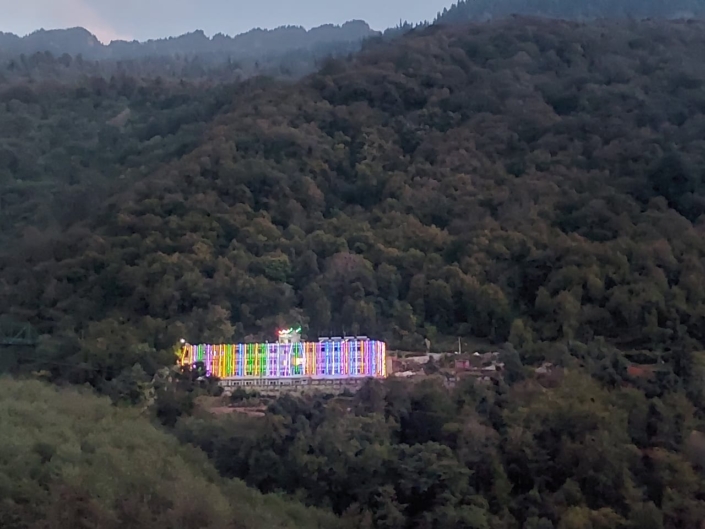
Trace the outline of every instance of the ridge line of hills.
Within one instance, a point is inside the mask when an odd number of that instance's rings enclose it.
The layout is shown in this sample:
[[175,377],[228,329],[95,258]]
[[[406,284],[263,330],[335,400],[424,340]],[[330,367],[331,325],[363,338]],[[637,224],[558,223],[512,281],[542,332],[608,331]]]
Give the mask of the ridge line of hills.
[[[115,40],[105,45],[87,29],[80,27],[47,30],[41,29],[22,37],[12,33],[0,33],[0,56],[49,52],[55,55],[79,55],[92,60],[119,60],[182,55],[225,55],[242,58],[284,54],[302,50],[315,51],[337,45],[358,43],[368,38],[394,33],[415,27],[407,22],[400,26],[382,31],[373,30],[365,20],[351,20],[340,25],[326,24],[308,29],[293,25],[269,29],[254,28],[246,32],[232,36],[219,33],[209,37],[200,29],[177,36],[141,41]],[[513,16],[585,21],[600,19],[695,19],[705,17],[705,0],[674,0],[667,2],[652,0],[619,0],[584,3],[570,0],[558,3],[548,0],[460,0],[438,14],[433,23],[443,25],[467,22],[482,22]],[[421,22],[422,27],[429,22]]]
[[269,30],[256,28],[232,37],[219,33],[209,38],[201,29],[175,37],[148,40],[143,42],[118,40],[103,45],[88,29],[80,27],[67,29],[39,30],[23,37],[10,33],[0,32],[0,54],[27,54],[46,52],[57,54],[81,55],[93,59],[123,59],[150,56],[162,56],[218,53],[242,56],[278,53],[295,49],[310,49],[331,44],[358,42],[369,37],[381,35],[362,20],[352,20],[341,25],[325,24],[308,30],[300,26],[284,26]]

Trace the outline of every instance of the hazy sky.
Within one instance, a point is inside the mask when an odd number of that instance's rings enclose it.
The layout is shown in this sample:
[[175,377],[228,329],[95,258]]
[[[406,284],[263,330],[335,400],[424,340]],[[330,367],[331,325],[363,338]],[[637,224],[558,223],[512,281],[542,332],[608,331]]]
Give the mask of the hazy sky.
[[23,35],[40,28],[49,29],[82,26],[93,32],[104,42],[117,38],[142,40],[180,34],[202,28],[209,36],[220,32],[232,35],[257,27],[270,28],[285,25],[301,25],[308,28],[326,23],[339,24],[352,19],[364,19],[375,29],[383,29],[394,25],[402,18],[412,22],[432,19],[438,11],[451,4],[454,0],[0,0],[0,30]]

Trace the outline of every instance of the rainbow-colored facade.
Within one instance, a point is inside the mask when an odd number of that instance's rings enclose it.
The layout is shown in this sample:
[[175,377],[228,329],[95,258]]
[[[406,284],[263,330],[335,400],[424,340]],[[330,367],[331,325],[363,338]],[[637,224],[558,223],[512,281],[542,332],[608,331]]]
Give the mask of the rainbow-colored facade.
[[199,345],[183,344],[181,352],[181,365],[193,365],[197,362],[203,362],[209,375],[224,379],[279,379],[310,378],[337,379],[373,377],[378,378],[386,378],[386,346],[384,342],[365,339],[328,339],[315,342],[230,344],[216,345],[203,344]]

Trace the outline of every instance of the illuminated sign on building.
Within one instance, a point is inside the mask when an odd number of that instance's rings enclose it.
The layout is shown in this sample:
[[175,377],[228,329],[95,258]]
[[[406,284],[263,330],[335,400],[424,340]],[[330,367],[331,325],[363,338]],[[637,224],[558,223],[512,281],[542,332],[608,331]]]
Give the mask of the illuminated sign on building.
[[182,343],[181,365],[193,365],[198,362],[203,362],[209,375],[222,379],[239,378],[298,378],[303,377],[318,378],[339,378],[372,377],[381,378],[386,376],[386,346],[384,342],[370,340],[366,338],[322,339],[317,342],[307,342],[295,341],[301,329],[290,329],[279,333],[280,342],[276,343],[259,343],[210,345],[206,344],[196,345]]

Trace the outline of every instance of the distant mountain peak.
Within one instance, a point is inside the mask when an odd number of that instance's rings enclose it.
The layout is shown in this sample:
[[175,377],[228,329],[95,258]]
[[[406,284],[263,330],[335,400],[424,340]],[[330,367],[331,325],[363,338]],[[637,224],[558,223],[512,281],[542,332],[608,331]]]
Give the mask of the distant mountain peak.
[[116,40],[105,46],[92,33],[81,27],[48,30],[40,29],[24,37],[20,37],[10,33],[0,33],[0,53],[9,54],[31,54],[39,52],[49,52],[60,55],[66,53],[73,55],[81,54],[87,57],[98,59],[107,58],[120,59],[150,56],[166,56],[180,54],[222,53],[235,56],[251,54],[255,52],[276,53],[290,51],[296,49],[305,49],[327,43],[359,41],[378,34],[364,20],[352,20],[340,25],[327,24],[307,30],[300,26],[284,26],[272,29],[255,28],[247,32],[231,37],[219,32],[210,39],[201,28],[182,35],[142,42]]

